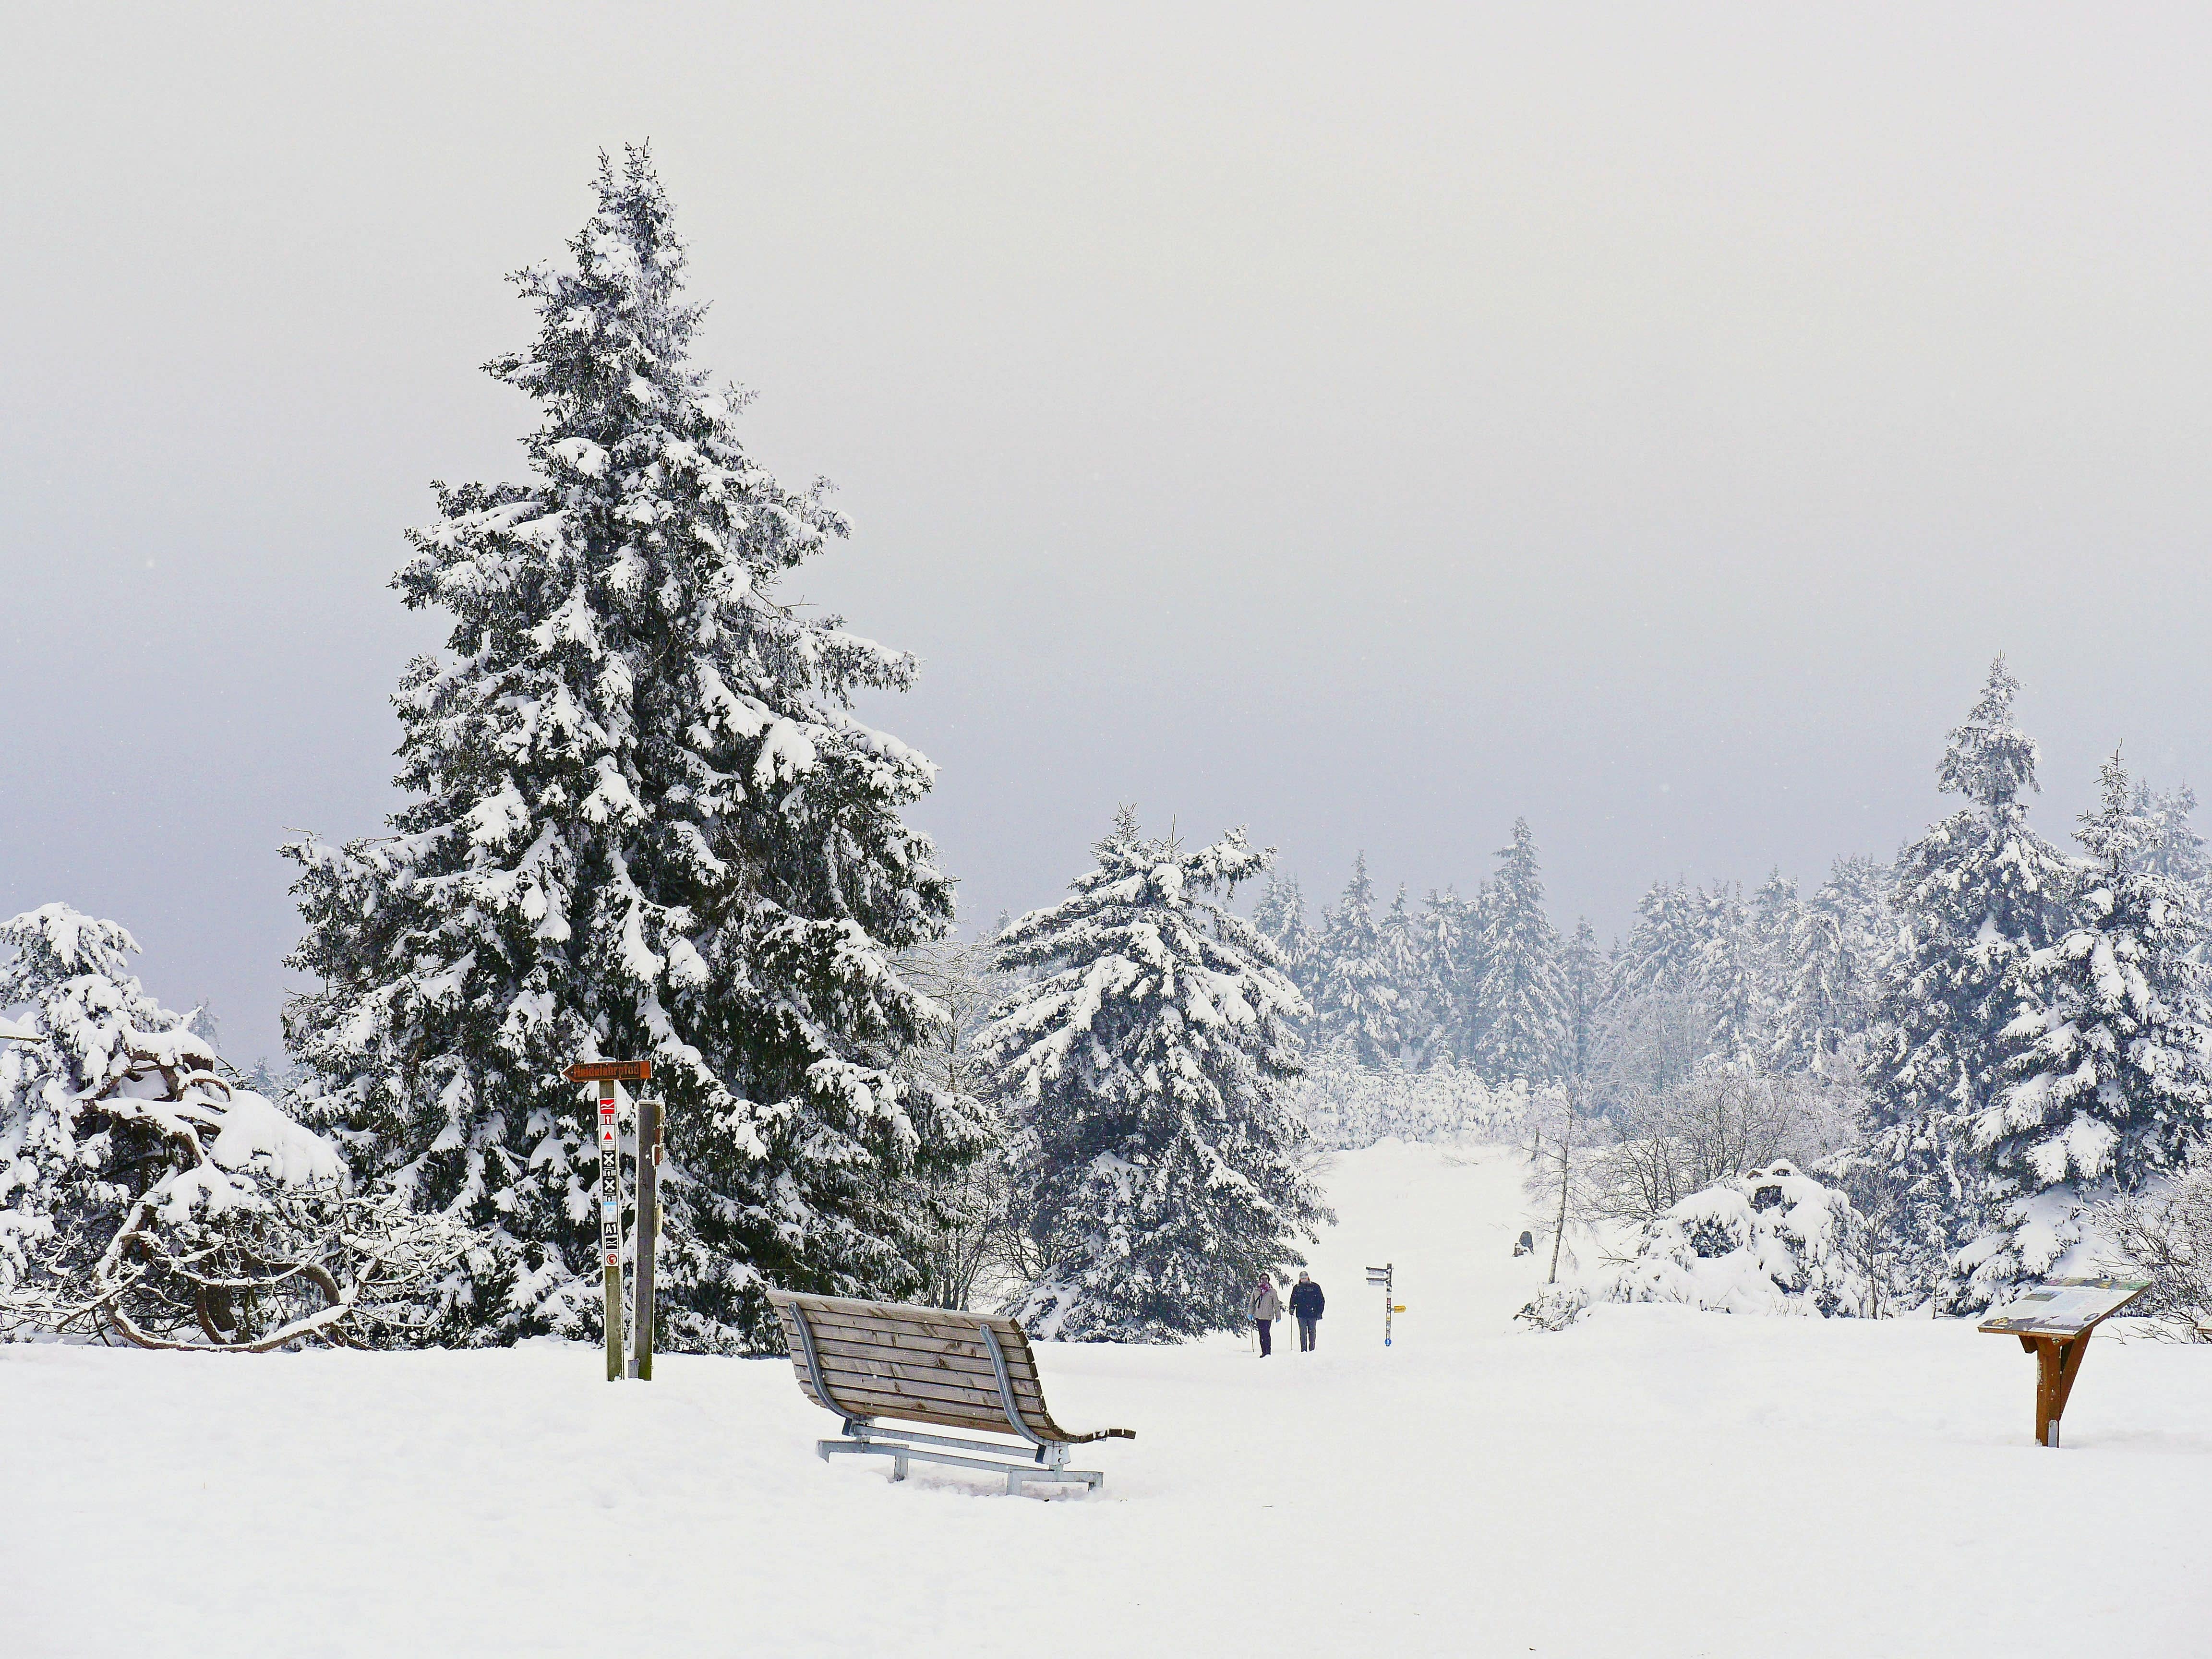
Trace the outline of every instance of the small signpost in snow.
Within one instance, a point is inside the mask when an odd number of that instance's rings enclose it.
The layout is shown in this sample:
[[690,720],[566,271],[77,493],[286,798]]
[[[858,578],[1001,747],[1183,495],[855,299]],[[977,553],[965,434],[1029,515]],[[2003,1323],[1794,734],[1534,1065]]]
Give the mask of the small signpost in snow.
[[1392,1318],[1395,1311],[1399,1310],[1393,1297],[1394,1264],[1386,1264],[1381,1267],[1366,1268],[1366,1279],[1369,1284],[1383,1289],[1385,1296],[1385,1333],[1384,1340],[1386,1347],[1392,1345]]
[[[608,1381],[620,1380],[623,1372],[623,1332],[621,1261],[621,1198],[618,1115],[622,1082],[650,1080],[650,1060],[584,1062],[570,1066],[564,1075],[571,1081],[597,1084],[598,1130],[600,1165],[600,1241],[604,1267],[605,1349]],[[650,1236],[642,1203],[638,1228],[641,1287],[650,1285]],[[650,1325],[641,1349],[647,1356],[644,1379],[650,1380]],[[646,1288],[641,1318],[650,1321],[650,1290]],[[641,1155],[648,1143],[642,1132],[639,1139]],[[641,1188],[646,1184],[641,1170]]]
[[1990,1311],[1977,1328],[1985,1334],[2014,1334],[2038,1361],[2035,1439],[2038,1444],[2056,1448],[2059,1443],[2059,1422],[2094,1328],[2141,1296],[2150,1287],[2149,1281],[2103,1278],[2063,1278],[2048,1281]]

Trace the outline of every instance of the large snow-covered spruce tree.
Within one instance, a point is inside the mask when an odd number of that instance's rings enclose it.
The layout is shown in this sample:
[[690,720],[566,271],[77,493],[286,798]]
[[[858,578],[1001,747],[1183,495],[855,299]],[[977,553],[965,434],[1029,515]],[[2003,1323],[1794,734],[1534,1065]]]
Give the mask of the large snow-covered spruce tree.
[[1295,876],[1285,878],[1270,871],[1262,895],[1254,908],[1252,921],[1275,945],[1282,969],[1303,991],[1310,991],[1306,978],[1315,959],[1316,936],[1306,921],[1304,899],[1300,884]]
[[2019,968],[2027,1001],[2007,1029],[2008,1081],[1980,1111],[1972,1130],[1998,1183],[1996,1228],[1970,1248],[1965,1263],[1985,1302],[2024,1277],[2041,1276],[2080,1235],[2077,1213],[2084,1195],[2099,1190],[2139,1193],[2148,1179],[2179,1170],[2206,1129],[2212,1091],[2206,1055],[2212,1031],[2204,968],[2194,958],[2206,930],[2197,891],[2161,868],[2168,861],[2160,843],[2173,830],[2153,803],[2141,803],[2117,754],[2101,769],[2101,801],[2081,817],[2078,838],[2087,857],[2073,924],[2050,946],[2031,952]]
[[2036,788],[2037,746],[2012,723],[2017,682],[2000,657],[1966,721],[1951,733],[1938,773],[1940,787],[1966,803],[1899,853],[1893,897],[1901,938],[1884,978],[1867,1069],[1874,1140],[1853,1170],[1854,1194],[1870,1212],[1890,1212],[1905,1237],[1908,1268],[1947,1310],[1975,1303],[1960,1280],[1955,1251],[1982,1231],[1990,1191],[1986,1163],[1974,1147],[1972,1127],[2004,1083],[2006,1061],[2018,1042],[2006,1033],[2028,1004],[2022,969],[2066,931],[2074,876],[2068,860],[2028,825],[2023,795]]
[[404,805],[384,839],[290,846],[307,933],[289,962],[321,981],[288,1009],[288,1040],[313,1073],[311,1110],[343,1144],[356,1172],[471,1224],[475,1248],[444,1287],[439,1338],[478,1343],[597,1329],[593,1127],[564,1066],[591,1055],[649,1058],[669,1110],[662,1340],[687,1349],[743,1350],[769,1340],[763,1284],[897,1297],[918,1289],[927,1222],[912,1176],[962,1160],[980,1140],[966,1105],[895,1061],[939,1017],[894,969],[893,952],[944,932],[953,897],[928,842],[899,817],[933,780],[925,758],[848,714],[857,690],[904,687],[912,661],[777,599],[778,580],[846,529],[821,496],[786,490],[744,451],[735,431],[742,396],[714,388],[688,356],[702,311],[684,300],[684,249],[647,154],[599,167],[596,206],[562,263],[516,278],[539,324],[533,343],[486,366],[538,405],[525,483],[438,487],[440,514],[393,582],[408,605],[453,616],[447,653],[415,663],[398,692]]
[[1337,907],[1326,910],[1310,975],[1316,1031],[1323,1042],[1342,1037],[1352,1043],[1362,1063],[1373,1066],[1398,1057],[1406,1037],[1402,988],[1394,981],[1385,951],[1382,931],[1375,920],[1373,888],[1363,850],[1356,857],[1352,873]]
[[1569,994],[1560,961],[1561,941],[1544,908],[1544,891],[1533,835],[1525,818],[1516,819],[1510,845],[1498,853],[1500,862],[1483,915],[1479,949],[1481,969],[1475,994],[1480,1018],[1473,1059],[1477,1068],[1494,1085],[1521,1079],[1533,1084],[1558,1077],[1566,1066],[1571,1035]]
[[1195,852],[1143,834],[1132,811],[1124,808],[1066,900],[1016,921],[996,941],[1002,966],[1037,975],[1003,1004],[980,1042],[1016,1107],[1027,1233],[1042,1269],[1009,1309],[1037,1334],[1071,1340],[1158,1341],[1241,1327],[1246,1297],[1258,1280],[1301,1262],[1296,1244],[1328,1216],[1299,1166],[1306,1133],[1289,1094],[1298,1071],[1294,1023],[1306,1010],[1265,934],[1227,908],[1237,884],[1265,871],[1273,852],[1251,847],[1240,830]]

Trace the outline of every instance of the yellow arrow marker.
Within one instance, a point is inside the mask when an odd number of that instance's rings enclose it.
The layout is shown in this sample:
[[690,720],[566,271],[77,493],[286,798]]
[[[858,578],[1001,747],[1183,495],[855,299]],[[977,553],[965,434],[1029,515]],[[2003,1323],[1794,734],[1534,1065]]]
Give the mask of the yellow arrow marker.
[[1390,1311],[1394,1313],[1407,1311],[1405,1304],[1395,1304]]

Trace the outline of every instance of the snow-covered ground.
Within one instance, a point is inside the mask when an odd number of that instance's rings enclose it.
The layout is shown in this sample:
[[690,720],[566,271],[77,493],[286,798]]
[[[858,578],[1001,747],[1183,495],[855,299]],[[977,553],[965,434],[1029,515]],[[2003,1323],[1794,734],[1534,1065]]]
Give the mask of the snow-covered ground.
[[[1137,1429],[1097,1453],[1104,1493],[1011,1498],[950,1469],[890,1485],[878,1460],[816,1461],[811,1443],[836,1423],[802,1401],[787,1364],[667,1357],[653,1385],[605,1383],[596,1351],[546,1344],[495,1353],[222,1357],[53,1347],[0,1348],[0,1555],[8,1579],[0,1654],[235,1656],[265,1655],[1352,1655],[1741,1656],[2180,1655],[2212,1650],[2212,1586],[2203,1576],[2204,1494],[2212,1478],[2212,1350],[2097,1339],[2055,1453],[2030,1445],[2033,1366],[2015,1344],[1957,1323],[1832,1322],[1613,1307],[1559,1336],[1510,1325],[1543,1265],[1509,1255],[1523,1217],[1512,1154],[1387,1146],[1339,1157],[1328,1185],[1340,1220],[1315,1254],[1330,1301],[1318,1354],[1259,1357],[1234,1339],[1176,1349],[1043,1347],[1048,1399],[1064,1424]],[[1388,1352],[1363,1267],[1389,1260],[1407,1308]]]

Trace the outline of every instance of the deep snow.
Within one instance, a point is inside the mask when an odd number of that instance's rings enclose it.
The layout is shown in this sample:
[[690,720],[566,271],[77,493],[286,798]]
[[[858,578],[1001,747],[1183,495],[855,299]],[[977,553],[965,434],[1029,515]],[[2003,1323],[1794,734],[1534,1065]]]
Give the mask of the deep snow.
[[[926,1470],[894,1486],[876,1459],[817,1462],[811,1444],[836,1422],[802,1401],[787,1364],[664,1357],[654,1384],[605,1384],[596,1350],[548,1344],[483,1354],[201,1356],[51,1346],[1,1348],[0,1553],[9,1586],[0,1634],[8,1659],[58,1655],[2183,1655],[2212,1647],[2201,1535],[2212,1456],[2212,1350],[2098,1338],[2066,1416],[2064,1450],[2032,1446],[2033,1365],[2015,1343],[1948,1322],[1862,1323],[1611,1306],[1562,1335],[1510,1324],[1545,1263],[1509,1255],[1525,1217],[1512,1153],[1386,1146],[1340,1156],[1326,1184],[1341,1219],[1314,1254],[1330,1304],[1316,1356],[1283,1339],[1267,1362],[1232,1338],[1177,1349],[1042,1346],[1048,1399],[1070,1427],[1133,1426],[1140,1438],[1097,1449],[1103,1494],[1011,1498],[955,1470]],[[1362,1268],[1389,1260],[1407,1309],[1388,1353]]]

